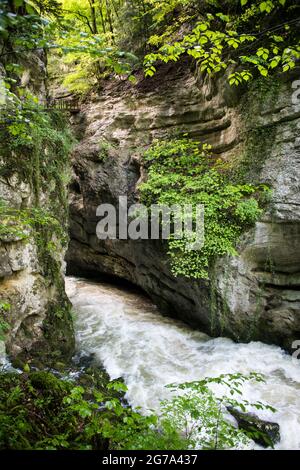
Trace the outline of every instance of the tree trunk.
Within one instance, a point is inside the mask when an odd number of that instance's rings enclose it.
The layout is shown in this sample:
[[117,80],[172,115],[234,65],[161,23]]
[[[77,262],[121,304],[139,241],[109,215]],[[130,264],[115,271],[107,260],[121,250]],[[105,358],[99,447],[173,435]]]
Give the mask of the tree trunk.
[[89,0],[91,15],[91,20],[93,32],[93,34],[98,34],[98,31],[96,17],[96,13],[95,0]]

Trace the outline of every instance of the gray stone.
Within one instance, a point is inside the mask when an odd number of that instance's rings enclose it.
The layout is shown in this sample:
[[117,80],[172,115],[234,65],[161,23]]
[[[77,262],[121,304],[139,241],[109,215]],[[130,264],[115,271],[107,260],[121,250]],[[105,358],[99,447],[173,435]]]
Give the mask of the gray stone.
[[[233,89],[229,89],[223,78],[215,83],[197,78],[187,69],[174,77],[169,75],[153,90],[147,80],[134,87],[121,91],[119,86],[104,89],[99,100],[85,104],[73,127],[81,138],[73,154],[73,181],[77,189],[70,194],[71,240],[67,256],[70,272],[99,274],[126,279],[143,288],[165,313],[181,319],[210,334],[229,336],[238,341],[260,340],[277,344],[290,351],[293,340],[300,338],[300,311],[298,298],[300,291],[300,149],[295,143],[298,136],[299,115],[291,104],[291,80],[281,84],[278,91],[261,97],[252,97],[250,110],[246,94],[234,97]],[[272,198],[261,220],[241,240],[238,248],[239,256],[219,258],[212,270],[211,282],[176,278],[171,273],[165,244],[153,241],[100,241],[95,238],[96,224],[96,207],[103,202],[117,204],[119,196],[128,195],[129,204],[139,200],[138,185],[147,176],[140,160],[140,152],[155,138],[167,137],[179,132],[189,134],[213,145],[214,152],[227,160],[238,160],[245,152],[246,136],[252,128],[264,132],[250,156],[249,179],[268,184],[273,188]],[[106,158],[102,161],[96,156],[99,141],[104,139],[111,145]],[[286,291],[292,288],[296,295],[286,298]]]

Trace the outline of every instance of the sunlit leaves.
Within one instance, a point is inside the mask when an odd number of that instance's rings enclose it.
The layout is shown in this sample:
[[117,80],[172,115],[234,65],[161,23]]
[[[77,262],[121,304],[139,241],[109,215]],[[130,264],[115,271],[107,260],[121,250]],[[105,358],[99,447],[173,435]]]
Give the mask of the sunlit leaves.
[[270,0],[266,0],[268,1],[264,1],[259,4],[259,8],[261,12],[264,12],[269,13],[273,10],[274,6],[274,3]]
[[260,73],[263,77],[267,77],[268,75],[268,69],[261,65],[258,65],[257,67]]
[[[259,1],[257,2],[259,9],[262,13],[267,12],[265,13],[270,13],[278,4],[282,6],[285,6],[286,0],[266,0],[262,1]],[[249,4],[250,2],[247,0],[240,0],[241,6],[243,7]]]
[[215,17],[216,15],[216,17],[221,19],[223,21],[227,23],[230,21],[230,16],[222,13],[216,13]]
[[[271,0],[252,2],[241,0],[241,6],[244,11],[242,15],[230,13],[226,10],[215,13],[206,13],[206,21],[202,20],[197,23],[191,32],[184,36],[182,40],[176,43],[178,53],[174,54],[172,41],[168,41],[167,49],[164,45],[160,46],[162,38],[156,37],[156,44],[159,48],[157,52],[152,52],[145,57],[144,66],[147,77],[154,74],[159,61],[165,62],[179,60],[183,55],[187,54],[195,59],[201,71],[210,74],[218,73],[227,69],[230,64],[247,64],[250,73],[238,73],[228,78],[231,85],[236,85],[250,80],[256,75],[267,76],[280,67],[280,71],[286,72],[295,67],[296,62],[299,58],[299,44],[290,44],[291,40],[295,41],[290,25],[286,23],[277,25],[268,28],[268,24],[264,25],[266,15],[273,11],[287,8],[285,0]],[[254,32],[246,33],[242,29],[246,27]]]
[[281,60],[281,56],[274,56],[271,61],[270,63],[270,67],[271,69],[276,68],[279,64]]
[[240,84],[244,81],[246,82],[252,79],[253,77],[253,75],[247,70],[245,70],[241,72],[235,72],[229,75],[228,80],[229,78],[229,84],[232,85],[236,85],[236,86]]

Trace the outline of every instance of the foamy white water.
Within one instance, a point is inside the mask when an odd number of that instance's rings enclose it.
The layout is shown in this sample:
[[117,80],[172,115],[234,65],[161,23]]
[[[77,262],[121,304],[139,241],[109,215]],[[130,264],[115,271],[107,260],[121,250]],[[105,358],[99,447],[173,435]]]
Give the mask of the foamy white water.
[[75,326],[78,350],[85,354],[93,353],[105,367],[111,378],[123,377],[128,389],[127,398],[132,406],[140,406],[144,409],[157,409],[160,401],[169,395],[164,386],[169,383],[198,380],[207,376],[217,376],[221,374],[239,372],[245,374],[253,371],[265,374],[266,384],[248,383],[243,387],[243,398],[253,402],[260,400],[273,406],[278,410],[274,413],[266,411],[256,412],[261,418],[279,422],[281,431],[281,441],[276,445],[276,449],[300,449],[300,362],[293,359],[280,348],[257,342],[246,344],[237,344],[229,339],[221,338],[214,339],[203,333],[193,330],[180,322],[161,316],[154,305],[146,297],[112,286],[69,277],[66,281],[67,291],[76,313]]

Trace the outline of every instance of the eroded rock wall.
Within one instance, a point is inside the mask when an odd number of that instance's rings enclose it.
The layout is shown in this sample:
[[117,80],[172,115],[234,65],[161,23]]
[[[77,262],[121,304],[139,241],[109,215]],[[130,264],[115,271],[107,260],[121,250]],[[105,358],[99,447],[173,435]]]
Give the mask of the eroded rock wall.
[[[278,344],[291,351],[293,339],[300,339],[300,216],[300,178],[299,113],[292,102],[292,83],[298,74],[287,79],[254,86],[251,92],[232,89],[223,78],[213,82],[200,79],[184,64],[174,72],[167,67],[161,69],[157,76],[133,86],[119,84],[106,86],[101,95],[83,105],[81,113],[73,117],[73,125],[79,140],[73,155],[74,176],[71,186],[70,212],[71,220],[71,241],[67,257],[71,272],[113,275],[130,281],[142,287],[159,306],[164,311],[212,334],[224,334],[241,341],[256,339]],[[145,176],[140,161],[141,152],[153,139],[177,135],[182,133],[211,144],[215,153],[243,168],[244,180],[267,183],[273,188],[272,198],[263,217],[250,232],[245,234],[239,246],[239,256],[220,258],[212,269],[210,282],[176,278],[171,274],[165,247],[162,243],[151,241],[98,240],[96,236],[96,207],[103,202],[117,205],[119,196],[127,195],[129,204],[138,200],[138,184]]]

